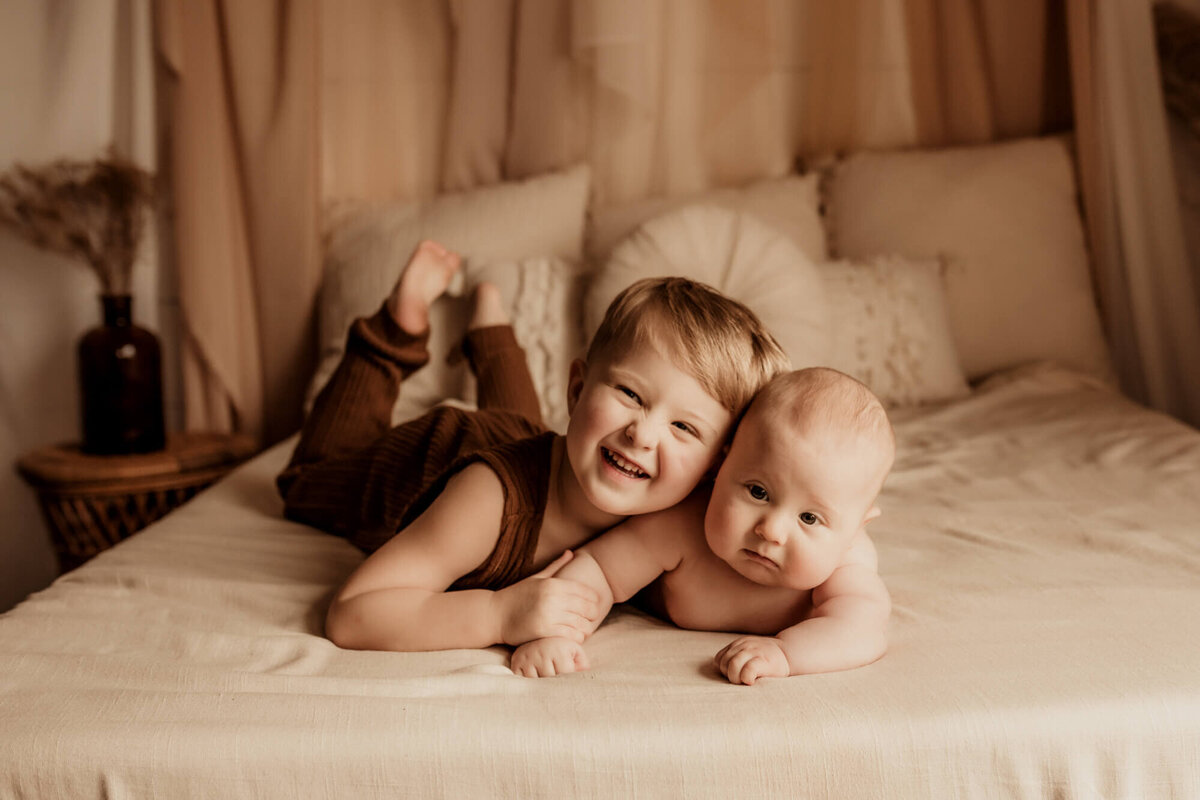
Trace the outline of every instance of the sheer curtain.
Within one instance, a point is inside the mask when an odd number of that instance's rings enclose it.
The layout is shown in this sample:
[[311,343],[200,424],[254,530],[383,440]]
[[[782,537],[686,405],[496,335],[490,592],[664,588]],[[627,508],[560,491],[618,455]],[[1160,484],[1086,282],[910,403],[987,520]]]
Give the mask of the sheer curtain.
[[1110,3],[1069,0],[1071,53],[1078,124],[1078,150],[1094,270],[1110,343],[1123,387],[1134,398],[1200,427],[1200,295],[1187,253],[1174,176],[1149,3]]
[[[160,47],[171,66],[176,150],[174,156],[181,276],[195,291],[184,308],[190,364],[189,421],[261,431],[267,444],[295,430],[312,351],[311,311],[319,282],[320,216],[352,204],[411,198],[521,177],[585,160],[593,166],[595,205],[787,173],[799,158],[855,149],[979,142],[1048,132],[1070,127],[1071,85],[1098,71],[1118,42],[1100,38],[1084,71],[1067,72],[1067,31],[1074,51],[1097,2],[1055,0],[685,0],[297,0],[248,5],[218,0],[160,0]],[[1098,225],[1094,209],[1094,180],[1089,186],[1089,221]],[[1084,158],[1085,168],[1095,175],[1098,161]]]

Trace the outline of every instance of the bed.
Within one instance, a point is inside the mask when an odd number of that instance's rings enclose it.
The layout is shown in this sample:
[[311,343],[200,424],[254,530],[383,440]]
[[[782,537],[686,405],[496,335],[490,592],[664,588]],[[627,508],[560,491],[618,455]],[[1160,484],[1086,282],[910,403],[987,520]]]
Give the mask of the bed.
[[[513,677],[503,648],[405,654],[342,651],[320,635],[330,595],[363,556],[346,542],[284,519],[272,484],[296,439],[275,445],[178,510],[0,617],[0,795],[20,797],[474,797],[655,796],[720,797],[1196,797],[1200,787],[1200,431],[1125,399],[1113,386],[1087,273],[1067,140],[1056,138],[935,152],[860,154],[813,174],[618,209],[587,209],[586,170],[575,170],[414,209],[370,209],[341,226],[330,240],[321,320],[324,376],[336,360],[345,321],[381,296],[413,237],[438,236],[468,253],[468,274],[498,281],[513,307],[549,423],[561,426],[565,411],[554,394],[605,293],[634,274],[681,263],[755,304],[797,360],[820,358],[867,380],[890,406],[899,452],[873,531],[894,605],[888,655],[861,669],[732,687],[709,664],[729,635],[683,631],[632,608],[618,607],[589,643],[592,670],[549,680]],[[460,369],[438,363],[396,407],[397,418],[449,397],[470,403],[472,386]],[[825,316],[797,315],[788,272],[801,260],[821,277],[799,296]],[[434,322],[451,326],[462,306],[451,297]],[[508,214],[538,218],[537,230],[511,225]]]

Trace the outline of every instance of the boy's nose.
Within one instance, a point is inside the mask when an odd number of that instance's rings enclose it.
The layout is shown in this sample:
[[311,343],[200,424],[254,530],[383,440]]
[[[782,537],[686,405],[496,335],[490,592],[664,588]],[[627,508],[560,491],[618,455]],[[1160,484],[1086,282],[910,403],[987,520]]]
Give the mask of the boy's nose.
[[629,442],[635,447],[642,449],[649,449],[654,444],[653,430],[652,425],[648,424],[645,420],[634,420],[629,423],[625,430],[625,435]]

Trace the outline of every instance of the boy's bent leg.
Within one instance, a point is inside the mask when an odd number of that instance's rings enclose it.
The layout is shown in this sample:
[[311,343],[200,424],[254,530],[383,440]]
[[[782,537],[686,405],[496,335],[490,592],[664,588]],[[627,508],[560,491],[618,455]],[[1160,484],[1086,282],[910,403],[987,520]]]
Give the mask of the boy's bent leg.
[[460,266],[461,257],[436,242],[423,241],[414,250],[382,308],[372,318],[356,320],[349,331],[346,352],[333,377],[320,394],[304,426],[300,442],[292,456],[291,465],[312,463],[354,452],[368,445],[390,429],[392,409],[402,380],[427,361],[428,307],[441,295]]
[[471,368],[477,379],[477,401],[479,409],[501,409],[516,412],[539,427],[543,426],[538,396],[530,374],[524,352],[517,342],[512,328],[509,324],[469,329],[463,343],[463,349]]
[[384,306],[373,317],[356,320],[349,332],[345,354],[330,380],[319,394],[303,426],[301,436],[289,466],[312,463],[348,454],[368,446],[391,428],[392,411],[402,380],[428,361],[427,334],[414,335],[402,330]]

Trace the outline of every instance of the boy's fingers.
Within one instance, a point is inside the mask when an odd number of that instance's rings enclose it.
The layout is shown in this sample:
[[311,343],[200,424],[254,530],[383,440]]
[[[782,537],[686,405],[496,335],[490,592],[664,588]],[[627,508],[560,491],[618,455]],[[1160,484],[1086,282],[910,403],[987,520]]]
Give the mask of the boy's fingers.
[[[581,598],[598,604],[600,597],[599,592],[587,584],[571,579],[548,576],[548,580],[559,588],[562,592],[568,596]],[[553,563],[546,568],[548,570],[555,565]],[[558,559],[568,555],[570,550]]]
[[582,644],[586,638],[584,631],[568,626],[567,626],[557,634],[563,638],[568,639],[577,644]]
[[566,550],[549,564],[531,577],[540,578],[548,578],[554,575],[573,558],[574,554],[572,550]]
[[598,617],[599,607],[599,603],[584,596],[578,595],[574,595],[568,604],[566,610],[570,613],[577,615],[585,622],[589,622],[594,620]]
[[598,608],[600,603],[600,595],[598,591],[592,587],[582,583],[574,582],[577,587],[576,594],[589,602],[594,608]]

